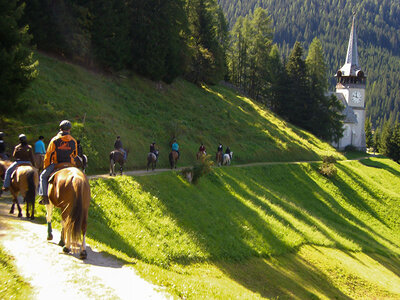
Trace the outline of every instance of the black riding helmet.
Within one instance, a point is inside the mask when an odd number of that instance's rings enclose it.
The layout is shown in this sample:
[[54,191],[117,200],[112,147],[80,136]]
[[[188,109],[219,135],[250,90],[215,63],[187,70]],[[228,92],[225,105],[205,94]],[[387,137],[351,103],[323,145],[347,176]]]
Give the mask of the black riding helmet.
[[60,130],[66,131],[64,130],[70,130],[72,127],[72,125],[70,121],[68,120],[64,120],[60,122],[59,126]]
[[19,141],[22,143],[27,141],[27,139],[25,135],[26,134],[20,134],[19,137]]

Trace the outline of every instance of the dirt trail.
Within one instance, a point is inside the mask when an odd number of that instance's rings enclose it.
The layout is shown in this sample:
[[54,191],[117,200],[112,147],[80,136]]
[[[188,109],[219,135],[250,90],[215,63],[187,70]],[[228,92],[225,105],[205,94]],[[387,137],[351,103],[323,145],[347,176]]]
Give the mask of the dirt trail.
[[47,229],[45,225],[35,223],[24,218],[17,218],[16,214],[12,215],[8,214],[11,203],[9,198],[2,197],[0,204],[0,242],[6,252],[16,258],[14,262],[20,275],[24,277],[33,287],[34,299],[44,300],[49,299],[158,299],[166,299],[171,298],[161,289],[151,284],[139,277],[133,268],[125,265],[120,261],[100,253],[88,246],[88,258],[84,261],[80,260],[77,255],[63,254],[62,248],[56,244],[60,238],[60,232],[53,230],[54,240],[50,242],[46,241]]

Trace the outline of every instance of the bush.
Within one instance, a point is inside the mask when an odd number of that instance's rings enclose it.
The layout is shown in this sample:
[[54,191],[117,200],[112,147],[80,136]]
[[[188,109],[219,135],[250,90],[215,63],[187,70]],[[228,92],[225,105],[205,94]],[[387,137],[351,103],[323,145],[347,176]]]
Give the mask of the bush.
[[336,163],[336,158],[334,156],[330,155],[331,156],[324,156],[323,159],[323,163],[328,163],[326,164],[332,163],[330,164]]
[[335,177],[337,174],[337,169],[333,163],[323,163],[319,168],[319,173],[326,177],[331,178]]
[[206,155],[208,156],[203,156],[198,159],[194,164],[193,167],[188,168],[184,168],[181,172],[182,175],[185,179],[194,184],[197,184],[201,177],[211,172],[213,163],[210,159],[210,155]]

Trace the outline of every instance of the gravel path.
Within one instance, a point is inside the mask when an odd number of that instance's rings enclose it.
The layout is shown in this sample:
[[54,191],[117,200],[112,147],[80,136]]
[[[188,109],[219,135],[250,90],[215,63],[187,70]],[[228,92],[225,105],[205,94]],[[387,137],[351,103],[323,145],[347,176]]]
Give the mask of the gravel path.
[[44,300],[49,299],[157,299],[166,299],[171,298],[159,288],[147,282],[138,276],[134,269],[111,257],[102,254],[93,249],[88,245],[87,249],[88,255],[87,260],[81,261],[77,255],[63,254],[61,247],[57,245],[61,234],[53,229],[54,240],[50,242],[46,241],[47,229],[45,225],[35,223],[24,218],[17,218],[16,214],[12,215],[8,214],[11,205],[10,198],[2,197],[0,204],[0,242],[6,252],[15,258],[14,262],[20,275],[24,277],[33,287],[34,299]]

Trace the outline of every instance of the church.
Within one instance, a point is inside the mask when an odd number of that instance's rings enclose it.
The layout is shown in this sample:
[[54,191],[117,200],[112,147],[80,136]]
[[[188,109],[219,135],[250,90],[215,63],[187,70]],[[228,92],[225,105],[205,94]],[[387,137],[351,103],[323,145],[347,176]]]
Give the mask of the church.
[[359,66],[357,44],[357,37],[355,21],[355,15],[353,19],[345,64],[338,70],[335,76],[337,78],[336,91],[336,96],[342,104],[344,108],[342,112],[344,116],[343,125],[343,137],[337,142],[333,142],[332,145],[338,149],[343,150],[348,146],[352,146],[357,149],[362,151],[366,151],[366,144],[364,124],[366,116],[365,109],[365,104],[366,76]]

